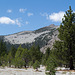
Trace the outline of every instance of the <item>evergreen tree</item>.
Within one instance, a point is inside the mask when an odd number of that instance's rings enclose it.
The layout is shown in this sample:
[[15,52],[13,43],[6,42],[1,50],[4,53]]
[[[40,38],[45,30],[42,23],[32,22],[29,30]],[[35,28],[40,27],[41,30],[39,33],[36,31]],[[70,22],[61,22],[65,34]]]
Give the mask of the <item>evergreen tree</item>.
[[36,60],[40,61],[42,56],[42,53],[40,51],[40,47],[39,46],[35,47],[35,45],[33,45],[30,50],[29,53],[30,51],[31,61],[33,61],[33,63],[35,63],[35,59]]
[[40,68],[40,63],[37,59],[33,65],[33,68],[37,70],[38,70],[39,66]]
[[36,57],[35,58],[36,52],[36,50],[34,45],[30,48],[29,53],[31,57],[31,61],[34,63],[35,63]]
[[42,52],[40,50],[39,44],[36,48],[36,49],[35,53],[36,51],[35,57],[36,55],[36,60],[41,61],[42,56]]
[[6,47],[5,41],[4,43],[1,39],[0,46],[0,56],[4,56],[7,52]]
[[68,56],[68,59],[66,60],[69,60],[69,66],[71,70],[74,69],[73,62],[74,58],[72,57],[75,57],[75,55],[73,55],[75,52],[75,12],[74,14],[71,8],[71,7],[70,5],[69,9],[64,16],[63,21],[62,19],[62,23],[58,29],[59,33],[59,36],[58,36],[60,40],[64,43],[65,46],[63,47],[65,47],[64,52],[68,52],[66,53],[67,55],[65,58]]
[[7,54],[7,51],[5,41],[4,43],[2,39],[0,42],[0,65],[4,65],[4,63],[6,63],[6,62],[5,57],[6,59],[5,55]]
[[46,61],[47,61],[50,55],[50,48],[49,49],[48,47],[46,51],[44,55],[43,53],[42,60],[42,64],[45,65],[46,65]]
[[[46,75],[55,75],[55,69],[58,66],[58,63],[59,62],[58,60],[54,53],[56,51],[52,50],[50,51],[49,47],[46,52],[47,54],[46,56],[49,57],[46,59],[46,61],[45,61],[45,66],[46,66]],[[48,53],[50,54],[48,55]],[[47,56],[48,55],[48,56]]]
[[30,57],[29,53],[27,49],[24,49],[21,54],[21,58],[23,62],[24,60],[24,65],[26,69],[26,65],[27,66],[30,59]]
[[17,50],[16,49],[14,46],[12,46],[10,51],[13,58],[15,58],[15,54]]
[[[59,64],[59,66],[62,66],[62,65],[67,63],[68,64],[67,48],[66,49],[64,43],[62,41],[55,41],[55,43],[53,44],[53,50],[51,51],[53,53],[57,60],[58,60],[58,64]],[[64,51],[64,50],[66,50]],[[67,57],[66,56],[67,56]],[[66,57],[66,58],[65,58]]]
[[13,63],[13,59],[14,61],[15,57],[16,50],[14,46],[13,45],[8,53],[7,58],[8,67],[9,66],[10,68]]
[[47,60],[50,55],[50,48],[47,48],[45,55],[45,59]]
[[57,66],[57,62],[56,57],[52,54],[51,54],[46,62],[46,70],[49,72],[46,72],[46,75],[55,75],[55,69]]
[[15,56],[14,63],[15,67],[21,68],[24,64],[24,60],[23,62],[21,56],[23,50],[25,50],[20,46],[22,45],[20,45],[17,50]]
[[11,62],[12,64],[13,57],[11,52],[9,52],[7,56],[7,62],[9,67],[11,67]]

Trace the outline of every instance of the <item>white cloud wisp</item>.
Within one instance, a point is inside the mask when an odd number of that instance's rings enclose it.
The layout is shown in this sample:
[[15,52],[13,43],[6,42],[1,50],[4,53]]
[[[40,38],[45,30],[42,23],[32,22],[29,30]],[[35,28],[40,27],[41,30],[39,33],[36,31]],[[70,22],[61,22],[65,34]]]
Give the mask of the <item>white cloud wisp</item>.
[[28,17],[33,16],[33,13],[28,13],[28,15],[27,13]]
[[21,26],[21,24],[18,19],[14,20],[13,20],[8,17],[0,17],[0,24],[15,24],[19,26],[20,28]]
[[13,11],[10,9],[8,9],[7,12],[10,13]]
[[47,16],[50,16],[46,13],[42,13],[44,14],[40,13],[40,15],[44,17],[45,15],[46,19],[50,18]]
[[48,13],[42,13],[44,14],[40,13],[41,16],[45,16],[47,20],[50,20],[54,22],[61,22],[63,17],[64,17],[65,12],[61,11],[57,13],[53,13],[49,15]]
[[0,17],[0,23],[3,24],[15,24],[15,21],[7,17]]
[[27,9],[20,8],[19,11],[19,12],[24,13],[25,13],[25,12]]
[[51,13],[53,14],[49,15],[48,19],[53,21],[56,22],[61,22],[63,17],[64,17],[65,12],[61,11],[57,13]]

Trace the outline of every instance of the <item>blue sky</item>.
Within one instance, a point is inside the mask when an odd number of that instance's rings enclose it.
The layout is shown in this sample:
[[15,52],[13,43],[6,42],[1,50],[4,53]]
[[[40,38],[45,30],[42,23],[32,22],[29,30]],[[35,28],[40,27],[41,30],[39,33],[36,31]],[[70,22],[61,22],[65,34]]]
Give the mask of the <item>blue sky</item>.
[[75,0],[0,0],[0,35],[6,35],[16,33],[22,31],[27,31],[31,30],[32,31],[38,29],[42,27],[47,26],[51,24],[60,25],[61,21],[62,18],[65,13],[66,9],[67,11],[70,5],[75,12]]

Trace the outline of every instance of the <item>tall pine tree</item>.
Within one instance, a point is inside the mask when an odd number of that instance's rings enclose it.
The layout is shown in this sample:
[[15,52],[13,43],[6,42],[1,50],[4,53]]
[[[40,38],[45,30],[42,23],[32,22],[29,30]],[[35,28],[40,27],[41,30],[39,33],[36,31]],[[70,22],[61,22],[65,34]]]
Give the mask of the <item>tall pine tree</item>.
[[[74,66],[73,67],[74,53],[75,53],[75,13],[73,13],[72,9],[71,9],[71,6],[69,7],[69,10],[66,11],[66,14],[64,15],[64,18],[63,17],[62,23],[59,28],[58,28],[59,34],[58,36],[60,40],[61,40],[64,44],[65,45],[65,48],[66,50],[63,51],[67,52],[66,54],[68,55],[66,57],[68,56],[68,59],[67,60],[69,60],[69,67],[70,67],[70,70],[74,69]],[[67,51],[66,51],[67,50]]]

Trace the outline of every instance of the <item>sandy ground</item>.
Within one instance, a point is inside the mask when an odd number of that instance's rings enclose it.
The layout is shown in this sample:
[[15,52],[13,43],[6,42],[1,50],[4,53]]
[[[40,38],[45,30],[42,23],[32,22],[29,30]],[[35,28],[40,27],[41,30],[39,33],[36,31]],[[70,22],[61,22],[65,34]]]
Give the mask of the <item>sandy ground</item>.
[[58,71],[57,70],[56,75],[75,75],[75,72],[69,71]]
[[[6,68],[0,68],[0,75],[46,75],[45,72],[45,67],[42,67],[38,69],[40,71],[36,71],[32,68],[24,69],[10,68],[4,67]],[[75,75],[75,71],[58,71],[57,70],[56,75]]]
[[28,70],[24,69],[20,69],[10,68],[2,68],[4,69],[0,68],[0,75],[45,75],[45,70],[43,70],[40,72],[37,71],[37,72],[33,69],[31,68],[26,69]]

